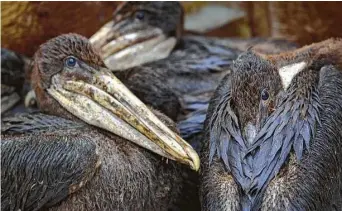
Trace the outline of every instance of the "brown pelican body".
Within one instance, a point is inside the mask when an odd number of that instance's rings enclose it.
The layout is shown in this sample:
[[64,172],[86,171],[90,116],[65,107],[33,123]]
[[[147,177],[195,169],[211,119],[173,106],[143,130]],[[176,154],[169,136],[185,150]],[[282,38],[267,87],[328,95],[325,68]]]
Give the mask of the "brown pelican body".
[[190,36],[183,35],[183,11],[181,5],[177,2],[123,2],[114,13],[114,19],[101,28],[97,33],[90,38],[95,47],[99,49],[105,63],[137,96],[145,102],[155,95],[156,90],[152,90],[150,86],[155,81],[162,81],[165,87],[169,87],[169,91],[160,92],[154,101],[147,101],[158,110],[160,105],[173,105],[179,109],[174,109],[171,118],[179,121],[178,127],[183,137],[188,139],[202,130],[203,123],[207,107],[212,94],[223,77],[230,72],[230,66],[233,60],[243,51],[252,46],[260,52],[273,53],[296,48],[293,44],[282,40],[275,40],[258,38],[245,40],[241,39],[221,39],[190,35]]
[[201,154],[201,202],[203,210],[338,210],[342,210],[342,134],[341,130],[342,120],[342,39],[331,39],[323,42],[304,47],[295,51],[272,56],[268,56],[249,51],[240,55],[235,61],[232,67],[232,75],[224,78],[218,88],[209,106],[205,129],[203,152]]
[[172,161],[166,162],[161,156],[190,165],[194,169],[199,169],[199,160],[197,154],[189,145],[164,124],[173,127],[172,122],[159,112],[152,112],[142,103],[116,78],[106,68],[85,37],[73,34],[59,36],[42,45],[35,55],[32,82],[36,94],[39,107],[44,114],[32,114],[13,117],[3,120],[1,140],[1,185],[2,189],[1,202],[2,210],[38,210],[44,208],[55,210],[166,210],[171,208],[179,198],[182,186],[182,166]]

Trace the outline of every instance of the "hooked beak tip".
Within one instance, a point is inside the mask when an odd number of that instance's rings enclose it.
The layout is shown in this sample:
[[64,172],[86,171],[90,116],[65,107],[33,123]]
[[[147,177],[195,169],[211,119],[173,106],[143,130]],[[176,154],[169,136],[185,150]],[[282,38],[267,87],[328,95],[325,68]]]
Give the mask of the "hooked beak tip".
[[190,157],[192,161],[190,164],[191,169],[195,171],[198,171],[200,167],[200,161],[199,157],[197,153],[193,153]]

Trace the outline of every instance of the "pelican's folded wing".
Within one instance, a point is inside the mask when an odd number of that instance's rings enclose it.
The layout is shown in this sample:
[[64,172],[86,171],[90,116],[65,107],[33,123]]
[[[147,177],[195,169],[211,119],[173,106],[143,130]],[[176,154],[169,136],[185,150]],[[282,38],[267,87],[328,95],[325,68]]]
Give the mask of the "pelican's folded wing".
[[[54,132],[34,132],[10,134],[2,131],[1,140],[1,202],[2,210],[37,210],[52,206],[64,199],[70,194],[76,191],[86,184],[93,176],[100,164],[96,145],[93,141],[76,130],[72,132],[65,130],[58,130]],[[24,123],[22,122],[15,127],[19,128]]]

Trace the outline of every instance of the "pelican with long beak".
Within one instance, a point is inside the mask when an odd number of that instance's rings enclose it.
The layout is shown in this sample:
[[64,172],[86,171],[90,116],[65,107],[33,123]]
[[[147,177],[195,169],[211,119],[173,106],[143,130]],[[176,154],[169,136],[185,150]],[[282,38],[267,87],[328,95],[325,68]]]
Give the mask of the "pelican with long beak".
[[[192,147],[166,125],[171,125],[170,120],[158,112],[151,110],[129,91],[104,65],[101,59],[86,38],[75,34],[67,34],[52,39],[41,46],[35,55],[32,82],[40,110],[46,114],[29,115],[4,121],[1,144],[2,184],[2,207],[6,210],[36,210],[53,206],[62,201],[58,206],[51,208],[58,210],[167,210],[176,201],[181,189],[181,166],[171,161],[167,164],[161,157],[188,165],[196,172],[199,168],[199,157]],[[68,194],[76,192],[72,196]]]
[[[226,75],[231,73],[231,63],[239,54],[250,46],[259,52],[273,53],[295,48],[294,44],[284,40],[264,39],[257,38],[253,39],[236,39],[230,38],[220,39],[212,37],[197,36],[186,34],[184,27],[184,13],[180,2],[157,1],[155,2],[122,2],[115,11],[113,19],[96,32],[89,40],[99,52],[105,63],[125,85],[145,103],[147,102],[173,119],[178,121],[178,127],[183,138],[191,139],[198,143],[198,137],[203,128],[206,110],[210,99],[221,79]],[[165,112],[163,105],[169,105],[174,104],[173,108],[179,107],[178,112],[175,108],[172,112]],[[151,88],[156,83],[160,83],[166,86],[164,90]],[[154,96],[159,96],[155,100]]]
[[[219,60],[228,60],[235,55],[251,46],[263,53],[271,53],[280,52],[287,49],[294,49],[295,45],[284,40],[255,38],[251,39],[229,38],[220,38],[199,36],[187,31],[184,27],[184,11],[180,2],[161,1],[147,2],[139,2],[129,1],[120,3],[114,12],[113,19],[102,27],[90,38],[90,42],[98,49],[105,63],[110,69],[120,71],[166,58],[176,53],[182,55],[178,58],[184,62],[188,58],[196,54],[204,55],[205,59],[211,56],[223,57]],[[228,66],[221,63],[220,66]],[[204,59],[203,56],[199,60]]]

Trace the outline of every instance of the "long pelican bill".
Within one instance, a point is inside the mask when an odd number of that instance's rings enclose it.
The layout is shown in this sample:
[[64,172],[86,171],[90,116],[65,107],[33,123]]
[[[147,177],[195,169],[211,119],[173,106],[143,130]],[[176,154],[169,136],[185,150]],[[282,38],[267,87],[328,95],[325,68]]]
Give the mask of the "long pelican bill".
[[111,21],[106,24],[100,29],[89,39],[93,46],[98,50],[106,65],[113,70],[124,70],[128,68],[140,65],[158,59],[166,58],[170,53],[176,44],[176,37],[166,37],[160,28],[150,26],[128,32],[121,32],[121,25],[125,26],[125,24],[115,24]]
[[52,85],[48,90],[49,94],[60,103],[63,107],[76,116],[89,124],[99,127],[135,143],[155,153],[167,158],[189,165],[193,169],[197,171],[200,164],[199,157],[192,147],[179,136],[173,132],[150,111],[144,103],[143,103],[120,81],[108,70],[103,68],[99,71],[93,70],[92,79],[91,83],[80,80],[64,80],[58,75],[54,75],[52,79]]

